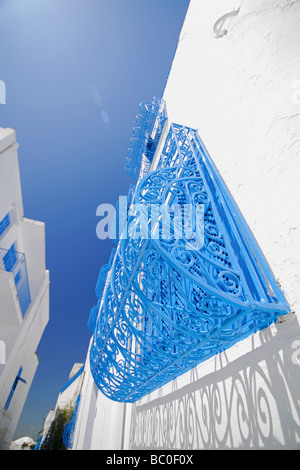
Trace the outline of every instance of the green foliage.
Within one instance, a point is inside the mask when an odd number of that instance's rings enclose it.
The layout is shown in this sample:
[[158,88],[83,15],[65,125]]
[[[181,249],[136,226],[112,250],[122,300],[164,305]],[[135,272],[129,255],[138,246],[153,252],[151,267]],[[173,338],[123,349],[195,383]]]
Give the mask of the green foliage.
[[74,407],[67,406],[62,409],[58,408],[56,411],[55,417],[51,424],[47,438],[45,438],[39,450],[67,450],[63,442],[63,435],[65,427],[69,422],[71,420],[74,409]]

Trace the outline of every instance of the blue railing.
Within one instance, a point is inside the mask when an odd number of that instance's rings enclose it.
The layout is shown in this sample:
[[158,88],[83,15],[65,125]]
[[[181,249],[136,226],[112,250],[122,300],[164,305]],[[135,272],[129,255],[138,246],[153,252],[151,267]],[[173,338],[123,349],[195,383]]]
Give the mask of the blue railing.
[[138,111],[126,160],[125,170],[128,175],[136,179],[140,178],[141,170],[146,173],[149,169],[167,117],[165,102],[160,99],[154,98],[152,103],[141,103]]
[[[196,130],[172,123],[155,171],[149,172],[136,186],[134,202],[144,208],[136,216],[132,213],[127,238],[120,239],[96,323],[90,353],[91,371],[96,384],[106,396],[116,401],[133,402],[187,371],[203,361],[225,350],[253,333],[269,326],[280,316],[289,312],[289,306],[273,275],[271,270],[252,234],[202,142]],[[181,210],[185,207],[192,207],[190,217],[182,217]],[[157,215],[149,210],[155,205],[161,208]],[[183,229],[178,237],[178,222],[182,222]],[[201,208],[202,219],[197,219],[197,210]],[[181,209],[178,215],[173,207]],[[170,228],[166,234],[165,225]],[[189,230],[192,225],[196,230]],[[137,233],[143,234],[139,239]]]
[[8,250],[0,248],[0,269],[9,272],[13,273],[15,283],[18,295],[20,305],[23,316],[24,316],[31,302],[30,292],[29,288],[27,272],[25,254],[15,251],[14,244],[12,247]]

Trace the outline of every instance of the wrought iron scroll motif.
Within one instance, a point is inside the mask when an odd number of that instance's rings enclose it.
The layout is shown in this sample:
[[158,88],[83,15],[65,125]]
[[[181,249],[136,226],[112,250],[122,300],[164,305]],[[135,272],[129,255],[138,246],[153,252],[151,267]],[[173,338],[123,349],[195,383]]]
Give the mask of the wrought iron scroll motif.
[[[117,401],[134,402],[210,357],[224,350],[254,332],[270,325],[278,316],[288,312],[289,308],[250,232],[195,130],[172,123],[156,170],[147,174],[138,184],[135,192],[134,203],[144,208],[138,213],[132,212],[127,238],[122,238],[119,242],[107,287],[103,295],[102,304],[95,327],[90,353],[91,372],[98,387],[110,398]],[[174,205],[180,208],[190,204],[194,209],[188,221],[183,220],[183,226],[193,223],[196,208],[200,205],[203,209],[203,236],[201,248],[193,249],[193,242],[185,236],[176,237],[177,215],[170,210]],[[156,216],[146,217],[154,203],[160,205],[163,211]],[[170,230],[167,238],[162,227],[164,218],[169,216]],[[145,236],[135,239],[137,225]]]

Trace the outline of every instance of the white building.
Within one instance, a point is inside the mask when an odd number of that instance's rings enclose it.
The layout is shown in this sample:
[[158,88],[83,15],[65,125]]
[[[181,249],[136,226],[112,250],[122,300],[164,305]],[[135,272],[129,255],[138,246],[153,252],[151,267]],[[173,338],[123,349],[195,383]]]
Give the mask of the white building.
[[[50,410],[45,420],[42,432],[41,432],[38,443],[35,450],[40,450],[44,444],[46,447],[48,435],[51,435],[51,426],[56,417],[58,412],[67,408],[69,410],[73,410],[75,407],[77,399],[81,394],[82,385],[84,376],[84,364],[79,363],[75,363],[69,375],[68,381],[66,383],[62,388],[59,393],[55,407],[55,408]],[[67,437],[66,434],[64,440],[68,446],[72,438],[72,433],[69,433]]]
[[0,448],[8,450],[16,428],[27,396],[38,365],[37,348],[49,318],[49,274],[45,266],[45,228],[44,223],[24,218],[18,159],[16,136],[14,129],[0,128],[0,347]]
[[[300,3],[292,0],[191,0],[163,97],[166,102],[169,123],[177,123],[197,129],[214,162],[247,222],[290,306],[290,313],[269,326],[243,339],[230,348],[209,358],[189,371],[133,403],[119,403],[108,398],[97,388],[90,370],[90,358],[88,352],[73,449],[295,449],[300,447],[300,306],[299,185],[300,163]],[[160,149],[159,145],[152,164],[154,171]]]

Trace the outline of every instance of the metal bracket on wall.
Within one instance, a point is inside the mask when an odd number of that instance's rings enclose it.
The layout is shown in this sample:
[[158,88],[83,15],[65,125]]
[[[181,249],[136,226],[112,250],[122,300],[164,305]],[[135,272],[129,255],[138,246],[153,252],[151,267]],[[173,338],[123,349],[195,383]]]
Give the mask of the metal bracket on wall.
[[219,38],[223,37],[228,33],[228,29],[222,28],[227,20],[231,19],[236,16],[237,16],[240,10],[241,9],[237,9],[222,16],[216,21],[213,27],[215,38],[219,39]]

